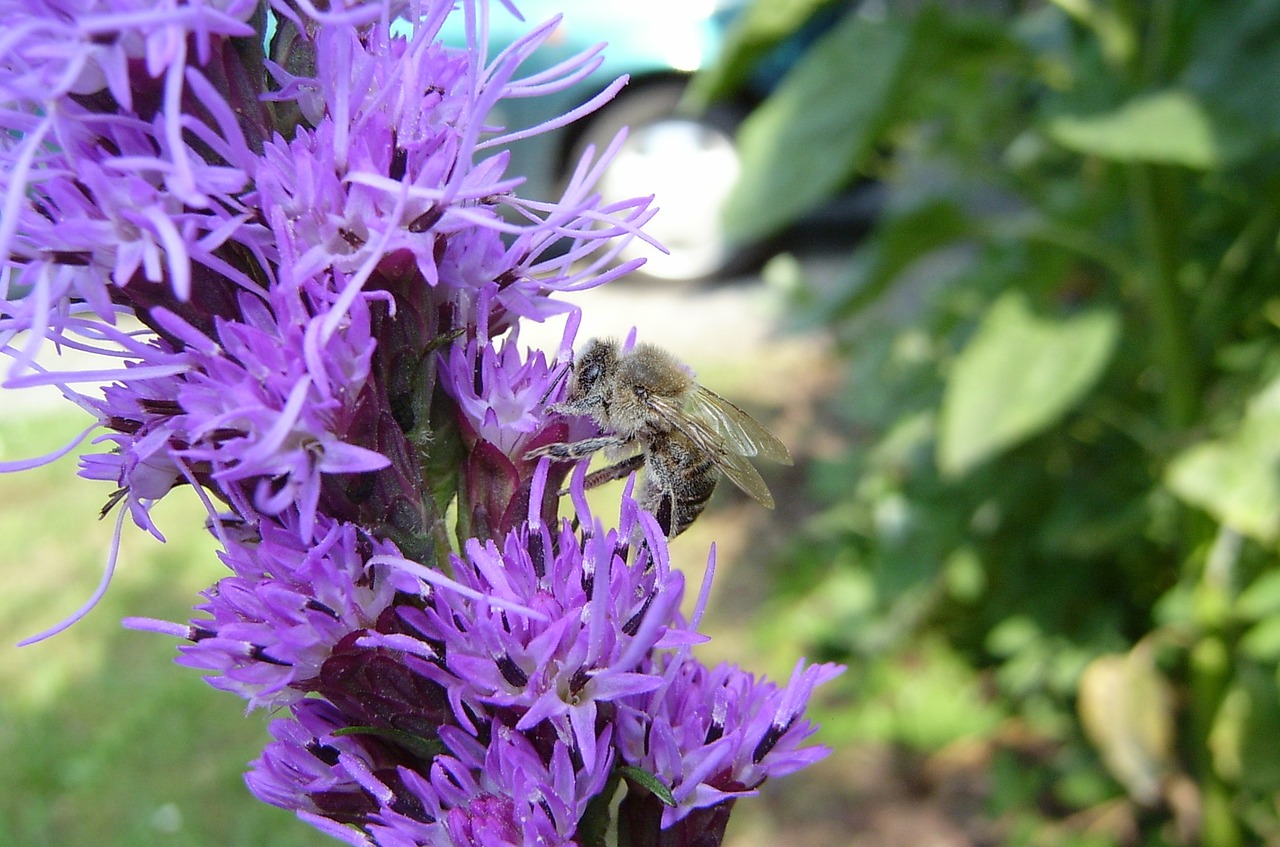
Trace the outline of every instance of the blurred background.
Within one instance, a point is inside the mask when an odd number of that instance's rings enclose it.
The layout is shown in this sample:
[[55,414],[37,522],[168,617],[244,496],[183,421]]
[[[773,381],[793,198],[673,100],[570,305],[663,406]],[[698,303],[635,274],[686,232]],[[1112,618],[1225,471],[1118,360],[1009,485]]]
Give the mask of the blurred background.
[[[550,113],[503,115],[510,125],[533,125],[588,98],[618,72],[633,82],[593,120],[511,151],[532,195],[552,195],[583,148],[633,128],[601,190],[618,199],[655,191],[662,209],[650,230],[672,249],[635,276],[582,296],[582,337],[638,331],[690,363],[704,382],[766,421],[797,455],[795,468],[762,467],[779,504],[770,514],[726,485],[673,552],[695,580],[714,540],[721,556],[705,654],[784,678],[798,655],[850,665],[812,707],[831,757],[737,805],[728,838],[733,845],[1234,845],[1280,843],[1280,258],[1280,3],[1275,0],[827,1],[621,3],[524,0],[528,21],[566,14],[544,60],[608,39],[607,64]],[[166,639],[120,630],[123,614],[186,619],[194,594],[220,576],[197,504],[170,498],[157,517],[169,544],[126,533],[121,569],[105,601],[88,619],[50,642],[0,656],[0,845],[321,845],[329,840],[248,796],[239,776],[264,743],[266,724],[170,661]],[[9,564],[0,620],[9,644],[74,610],[96,584],[110,527],[87,523],[108,492],[70,481],[74,462],[0,479],[0,553]],[[7,398],[0,414],[0,458],[50,450],[84,424]],[[560,327],[529,327],[521,341],[552,349]],[[504,40],[505,13],[494,9],[494,42]]]

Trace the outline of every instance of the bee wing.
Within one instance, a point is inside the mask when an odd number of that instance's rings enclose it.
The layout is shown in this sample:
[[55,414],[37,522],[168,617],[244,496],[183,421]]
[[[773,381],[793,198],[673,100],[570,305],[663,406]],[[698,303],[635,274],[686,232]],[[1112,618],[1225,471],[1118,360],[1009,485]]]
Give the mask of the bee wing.
[[[730,447],[721,433],[706,419],[682,413],[664,399],[656,399],[649,404],[653,410],[689,439],[698,448],[705,452],[720,471],[743,491],[768,508],[774,508],[774,501],[765,482],[758,472],[741,452]],[[770,437],[781,448],[789,463],[790,458],[781,443]],[[759,424],[752,421],[757,429],[768,435]]]
[[715,457],[716,466],[739,488],[767,508],[773,509],[774,501],[765,481],[751,463],[743,456],[722,449]]
[[740,407],[703,386],[698,385],[688,399],[691,414],[704,421],[718,434],[729,451],[742,456],[757,456],[786,465],[792,465],[790,453],[784,444]]

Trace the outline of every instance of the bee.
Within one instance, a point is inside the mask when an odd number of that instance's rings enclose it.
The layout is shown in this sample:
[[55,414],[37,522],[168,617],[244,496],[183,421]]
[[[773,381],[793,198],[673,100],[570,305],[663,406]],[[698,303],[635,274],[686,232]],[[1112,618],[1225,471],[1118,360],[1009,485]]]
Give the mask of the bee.
[[769,509],[775,504],[766,484],[746,457],[757,456],[787,465],[793,462],[785,445],[739,407],[696,382],[688,369],[666,350],[643,342],[624,352],[613,339],[593,339],[576,360],[566,401],[549,406],[551,412],[592,418],[604,433],[601,437],[545,445],[529,452],[527,458],[546,456],[568,460],[582,459],[604,449],[614,454],[637,445],[640,452],[585,477],[586,488],[624,477],[642,467],[646,472],[637,497],[638,504],[653,515],[668,539],[680,534],[701,514],[722,473],[742,490]]

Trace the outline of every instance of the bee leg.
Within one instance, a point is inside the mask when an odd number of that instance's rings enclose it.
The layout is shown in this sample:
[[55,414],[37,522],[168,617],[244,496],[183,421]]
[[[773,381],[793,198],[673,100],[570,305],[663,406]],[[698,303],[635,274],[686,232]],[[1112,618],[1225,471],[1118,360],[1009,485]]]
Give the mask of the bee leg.
[[616,436],[606,436],[597,438],[585,439],[575,442],[559,442],[541,446],[525,453],[525,459],[533,459],[545,456],[563,460],[575,460],[587,457],[599,450],[620,447],[628,443],[628,439],[623,439]]
[[547,413],[558,414],[573,417],[581,417],[592,416],[600,406],[600,402],[590,399],[580,399],[551,404],[546,407]]
[[[593,472],[587,475],[584,481],[584,489],[590,489],[598,486],[624,477],[643,466],[645,454],[641,453],[610,466]],[[563,488],[557,492],[558,496],[563,496],[570,493],[570,488]]]
[[645,453],[639,453],[613,465],[593,472],[587,475],[584,482],[584,488],[590,489],[615,480],[623,478],[642,467],[645,461]]

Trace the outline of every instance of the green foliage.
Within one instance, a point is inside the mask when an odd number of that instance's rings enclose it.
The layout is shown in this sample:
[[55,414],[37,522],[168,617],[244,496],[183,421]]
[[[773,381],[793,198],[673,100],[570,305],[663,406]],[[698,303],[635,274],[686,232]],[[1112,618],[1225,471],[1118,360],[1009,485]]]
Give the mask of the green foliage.
[[[868,155],[880,126],[876,119],[894,98],[910,54],[910,32],[906,27],[866,22],[852,15],[813,46],[768,101],[745,121],[740,131],[739,142],[745,176],[737,183],[726,203],[725,225],[734,239],[749,240],[771,234],[815,203],[830,196],[851,178],[859,163]],[[794,155],[794,151],[820,148],[824,155]]]
[[1058,422],[1090,390],[1107,366],[1119,334],[1119,318],[1113,309],[1101,308],[1058,319],[1042,319],[1030,313],[1021,292],[1010,290],[994,301],[952,367],[941,404],[938,438],[938,466],[946,476],[961,476],[976,465]]
[[670,788],[663,783],[656,775],[642,769],[631,766],[624,766],[617,768],[621,775],[631,782],[655,795],[664,806],[676,806],[676,801]]
[[[113,520],[87,526],[84,517],[100,510],[111,486],[66,484],[75,473],[74,455],[45,468],[0,477],[0,555],[6,563],[7,590],[0,601],[0,689],[0,844],[27,847],[90,845],[101,847],[301,847],[325,842],[290,813],[252,800],[242,778],[250,760],[260,754],[267,737],[264,719],[246,719],[237,699],[212,692],[196,670],[174,667],[175,647],[171,639],[122,629],[119,619],[131,613],[172,620],[188,619],[198,592],[226,573],[214,553],[212,538],[202,531],[174,531],[164,546],[136,531],[125,533],[118,572],[106,597],[84,620],[50,640],[20,649],[13,645],[63,618],[87,599],[100,577]],[[85,422],[61,418],[0,420],[0,460],[38,455],[71,438]],[[161,528],[200,527],[205,510],[194,498],[171,496],[153,514]]]
[[758,62],[766,59],[772,50],[776,49],[781,41],[799,29],[816,16],[836,5],[840,0],[777,0],[771,3],[757,3],[749,7],[729,35],[730,43],[725,47],[726,60],[696,78],[690,97],[696,105],[704,105],[715,98],[729,96],[739,88],[748,84]]
[[1264,543],[1274,542],[1280,529],[1280,419],[1280,379],[1262,387],[1261,392],[1250,400],[1237,425],[1222,437],[1199,441],[1172,458],[1166,472],[1166,484],[1183,499],[1206,510],[1226,526]]
[[[989,11],[994,4],[858,4],[816,44],[743,128],[744,174],[726,221],[741,238],[778,231],[858,176],[882,180],[888,197],[881,219],[833,284],[800,286],[794,308],[798,326],[829,326],[843,355],[847,384],[828,410],[847,440],[844,455],[814,463],[810,483],[822,507],[786,553],[775,637],[799,637],[815,654],[848,660],[850,711],[827,718],[850,733],[928,751],[977,737],[989,748],[990,808],[1013,843],[1258,843],[1280,837],[1280,749],[1280,362],[1280,97],[1280,2],[1058,0]],[[775,23],[741,38],[708,90],[723,92],[742,66],[787,33]]]
[[1076,152],[1118,162],[1139,162],[1179,165],[1200,170],[1210,170],[1221,166],[1233,157],[1236,147],[1230,135],[1215,127],[1213,119],[1204,105],[1186,91],[1173,89],[1139,96],[1108,112],[1088,115],[1063,114],[1046,122],[1045,131],[1050,139]]

